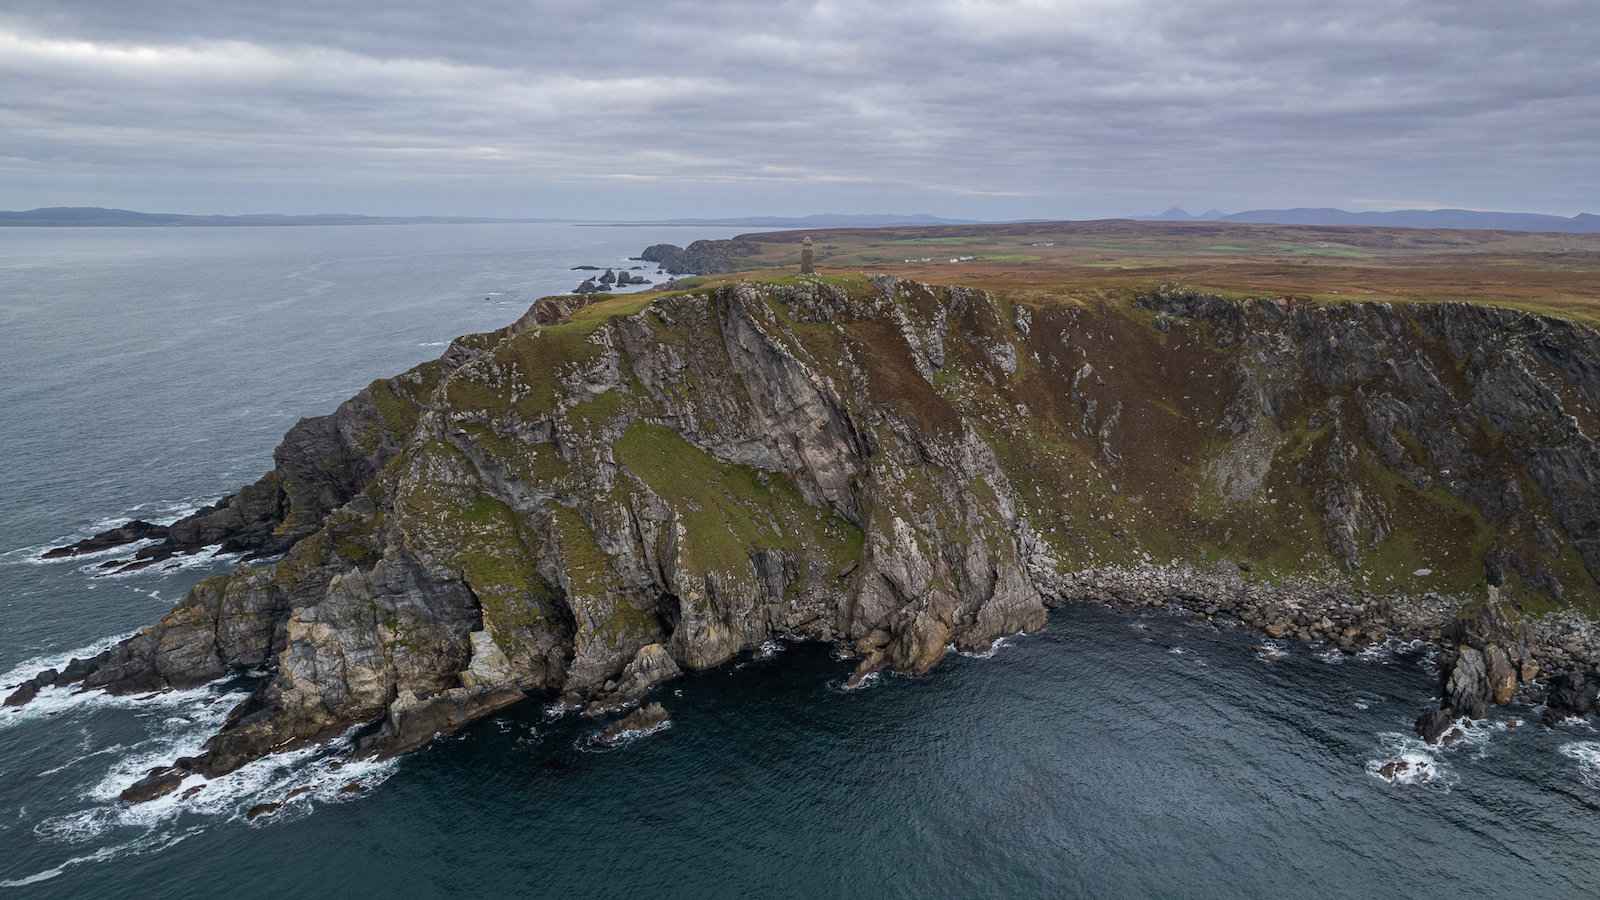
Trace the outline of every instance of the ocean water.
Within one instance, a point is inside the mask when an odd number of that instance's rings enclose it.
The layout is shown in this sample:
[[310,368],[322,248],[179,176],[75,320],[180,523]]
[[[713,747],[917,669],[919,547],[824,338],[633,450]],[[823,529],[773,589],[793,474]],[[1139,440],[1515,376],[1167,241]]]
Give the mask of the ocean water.
[[[529,702],[397,761],[340,765],[313,750],[255,763],[193,794],[124,809],[115,794],[146,768],[195,750],[249,686],[235,681],[142,699],[48,691],[22,712],[0,711],[0,895],[31,897],[374,895],[993,897],[1038,896],[1334,897],[1593,896],[1600,888],[1600,733],[1584,722],[1541,728],[1535,709],[1507,707],[1449,749],[1426,749],[1408,733],[1436,678],[1429,652],[1399,645],[1355,657],[1163,614],[1130,615],[1087,605],[1055,611],[1045,632],[1007,639],[985,658],[954,654],[926,678],[884,676],[853,692],[841,689],[851,664],[819,646],[774,644],[736,664],[660,688],[671,726],[611,749],[592,744],[593,723]],[[650,242],[724,236],[730,231],[497,225],[250,229],[0,229],[0,687],[150,623],[198,579],[232,564],[227,558],[189,560],[180,568],[100,578],[91,560],[39,563],[38,551],[130,516],[169,520],[260,475],[280,434],[300,416],[325,413],[368,381],[438,354],[453,335],[505,325],[538,296],[571,288],[576,264],[615,265]],[[283,802],[278,814],[249,820],[245,811],[259,802]],[[1412,767],[1392,781],[1379,768],[1400,758]]]

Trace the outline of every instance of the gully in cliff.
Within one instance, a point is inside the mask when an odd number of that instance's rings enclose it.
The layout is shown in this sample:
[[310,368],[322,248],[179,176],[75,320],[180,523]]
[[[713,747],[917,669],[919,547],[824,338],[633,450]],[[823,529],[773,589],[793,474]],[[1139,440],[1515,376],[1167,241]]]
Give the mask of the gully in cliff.
[[[276,451],[273,470],[235,496],[160,531],[134,522],[75,551],[153,540],[129,562],[216,545],[254,556],[231,573],[203,580],[162,620],[104,653],[28,681],[6,701],[16,706],[49,689],[142,693],[256,670],[266,675],[198,755],[155,770],[126,796],[139,801],[273,753],[355,730],[354,753],[397,754],[531,696],[621,719],[610,737],[661,727],[669,714],[650,695],[679,673],[719,666],[775,637],[831,642],[857,657],[856,680],[879,669],[927,673],[951,648],[983,652],[1000,636],[1043,627],[1049,606],[1072,602],[1170,606],[1352,651],[1389,638],[1428,638],[1444,645],[1444,705],[1422,723],[1430,739],[1545,680],[1550,715],[1583,714],[1594,705],[1596,646],[1586,625],[1600,571],[1600,452],[1573,405],[1600,403],[1600,334],[1572,322],[1476,305],[1319,305],[1225,299],[1175,288],[1084,302],[1032,292],[1025,303],[979,290],[833,274],[774,284],[735,282],[633,295],[544,298],[507,328],[458,338],[439,359],[370,385],[329,415],[297,423]],[[725,247],[691,245],[692,253],[722,260]]]

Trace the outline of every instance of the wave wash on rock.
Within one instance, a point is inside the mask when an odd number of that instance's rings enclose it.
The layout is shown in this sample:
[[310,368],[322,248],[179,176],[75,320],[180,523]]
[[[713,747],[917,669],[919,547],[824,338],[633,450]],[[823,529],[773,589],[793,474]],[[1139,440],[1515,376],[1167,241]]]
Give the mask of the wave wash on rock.
[[1126,299],[1004,298],[975,290],[860,278],[757,284],[603,299],[545,298],[507,329],[458,339],[441,359],[372,385],[331,415],[297,424],[265,482],[278,500],[252,517],[251,534],[283,558],[203,581],[158,624],[56,679],[121,692],[191,685],[244,669],[268,674],[199,756],[166,773],[222,774],[262,755],[367,725],[360,752],[399,752],[533,694],[603,712],[626,707],[678,672],[717,666],[777,635],[838,643],[860,657],[857,677],[883,667],[921,674],[955,648],[981,651],[1002,635],[1043,627],[1047,604],[1080,600],[1183,603],[1285,633],[1356,646],[1397,634],[1433,636],[1489,581],[1530,614],[1593,602],[1600,565],[1600,452],[1592,440],[1600,398],[1600,335],[1565,321],[1470,305],[1319,305],[1227,300],[1172,289]]

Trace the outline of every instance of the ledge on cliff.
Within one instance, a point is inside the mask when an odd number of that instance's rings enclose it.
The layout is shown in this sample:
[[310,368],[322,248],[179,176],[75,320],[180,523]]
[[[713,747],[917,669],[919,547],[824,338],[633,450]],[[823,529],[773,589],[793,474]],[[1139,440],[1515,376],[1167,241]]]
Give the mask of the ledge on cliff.
[[[534,693],[585,706],[592,715],[631,707],[678,672],[717,666],[777,635],[837,643],[859,656],[858,676],[880,667],[927,672],[951,646],[980,650],[1002,635],[1042,627],[1048,605],[1065,602],[1178,603],[1287,635],[1328,640],[1348,649],[1393,635],[1436,636],[1489,580],[1530,621],[1557,609],[1593,609],[1600,563],[1599,335],[1574,323],[1479,306],[1238,302],[1171,288],[1124,298],[1013,297],[879,277],[747,283],[591,300],[547,297],[505,330],[458,339],[441,359],[372,385],[329,416],[300,422],[276,452],[274,472],[197,522],[191,543],[229,541],[283,558],[203,581],[163,620],[107,652],[40,681],[125,692],[194,684],[241,668],[270,674],[185,771],[224,773],[256,757],[369,723],[362,751],[398,752]],[[1530,642],[1521,656],[1553,666],[1588,666],[1600,653],[1567,634]]]

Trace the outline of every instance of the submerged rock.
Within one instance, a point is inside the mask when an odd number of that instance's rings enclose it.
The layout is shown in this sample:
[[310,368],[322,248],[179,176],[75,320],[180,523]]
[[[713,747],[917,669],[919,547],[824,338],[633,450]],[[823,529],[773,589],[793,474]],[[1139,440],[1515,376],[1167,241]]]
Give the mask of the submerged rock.
[[187,769],[177,766],[163,766],[152,769],[141,779],[122,791],[119,798],[125,803],[134,804],[146,802],[169,794],[176,790],[191,773]]

